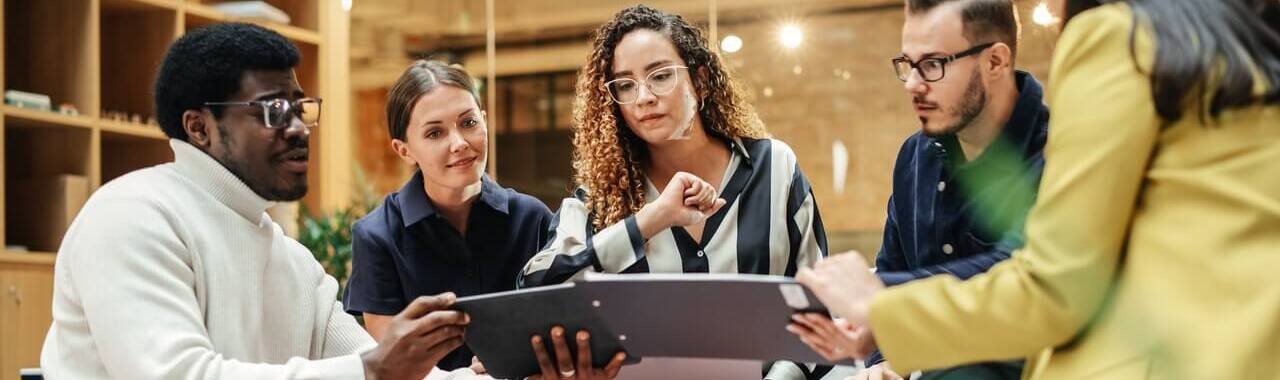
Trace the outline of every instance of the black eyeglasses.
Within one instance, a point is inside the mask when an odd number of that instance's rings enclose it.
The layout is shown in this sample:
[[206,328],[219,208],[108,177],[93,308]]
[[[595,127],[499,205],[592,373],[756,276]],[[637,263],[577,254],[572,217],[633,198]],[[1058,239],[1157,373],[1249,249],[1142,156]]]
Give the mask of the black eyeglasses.
[[945,75],[945,66],[946,64],[965,57],[976,54],[988,48],[992,47],[996,43],[992,42],[975,46],[963,51],[944,57],[935,57],[922,59],[917,62],[913,62],[905,56],[901,56],[891,59],[898,79],[904,82],[908,80],[913,69],[919,72],[923,80],[927,82],[935,82],[942,79]]
[[306,128],[314,128],[318,126],[320,118],[322,99],[318,98],[303,98],[291,101],[281,98],[274,99],[238,102],[205,102],[204,106],[258,106],[262,108],[264,125],[269,129],[288,129],[293,117],[297,117]]

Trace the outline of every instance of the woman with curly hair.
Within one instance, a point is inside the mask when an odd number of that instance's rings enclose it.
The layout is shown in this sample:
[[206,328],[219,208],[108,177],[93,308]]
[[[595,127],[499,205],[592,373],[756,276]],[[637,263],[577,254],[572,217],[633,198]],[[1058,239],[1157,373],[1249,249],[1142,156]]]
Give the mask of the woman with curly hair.
[[593,51],[579,77],[574,114],[574,169],[579,189],[563,202],[555,222],[553,240],[526,265],[520,285],[533,286],[564,282],[590,271],[614,273],[653,272],[707,272],[794,275],[798,267],[810,266],[825,253],[825,237],[810,186],[799,169],[795,155],[784,142],[772,140],[715,52],[710,50],[701,32],[678,16],[640,5],[623,10],[594,33]]
[[811,266],[826,254],[826,239],[810,185],[801,172],[794,152],[783,142],[771,139],[718,55],[710,49],[701,31],[680,17],[638,4],[620,12],[593,34],[593,50],[579,76],[574,113],[574,169],[578,190],[563,202],[553,223],[552,241],[526,264],[519,283],[523,287],[560,283],[581,277],[585,272],[630,273],[654,272],[681,273],[701,272],[794,275],[798,268]]

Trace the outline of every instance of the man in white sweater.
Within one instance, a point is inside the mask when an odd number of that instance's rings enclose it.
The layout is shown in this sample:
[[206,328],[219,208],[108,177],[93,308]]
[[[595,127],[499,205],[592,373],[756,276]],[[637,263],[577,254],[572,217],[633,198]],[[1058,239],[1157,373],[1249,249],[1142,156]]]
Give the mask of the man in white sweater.
[[337,284],[299,243],[287,237],[265,212],[272,202],[299,200],[307,190],[308,137],[319,117],[320,101],[306,97],[292,72],[300,57],[297,48],[274,31],[247,24],[218,24],[186,34],[172,45],[162,63],[155,87],[157,118],[170,141],[176,161],[124,175],[96,191],[68,231],[57,258],[52,323],[40,360],[47,379],[304,379],[423,378],[443,355],[459,347],[467,316],[447,309],[455,299],[451,294],[419,298],[393,320],[381,342],[375,342],[336,301]]

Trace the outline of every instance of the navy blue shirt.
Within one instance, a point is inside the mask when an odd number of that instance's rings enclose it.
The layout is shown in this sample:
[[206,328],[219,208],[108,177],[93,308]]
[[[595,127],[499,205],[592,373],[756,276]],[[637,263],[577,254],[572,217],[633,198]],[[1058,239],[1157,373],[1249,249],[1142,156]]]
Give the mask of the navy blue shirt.
[[1017,71],[1019,95],[1011,116],[998,138],[974,161],[967,163],[955,135],[931,138],[918,132],[904,142],[897,158],[882,247],[876,260],[878,276],[890,286],[943,273],[966,279],[987,270],[1023,244],[1022,228],[1027,212],[1034,203],[1036,191],[1044,164],[1043,149],[1047,135],[1049,111],[1043,102],[1043,89],[1029,73]]
[[[876,259],[877,274],[886,285],[891,286],[944,273],[965,279],[984,272],[1023,245],[1023,225],[1028,211],[1034,203],[1044,163],[1043,150],[1047,138],[1049,111],[1043,100],[1043,88],[1029,72],[1017,71],[1015,75],[1019,94],[1010,118],[997,139],[972,162],[967,162],[955,136],[929,137],[918,132],[907,139],[900,151],[895,165],[892,194],[889,203],[882,247]],[[870,363],[880,361],[877,355]]]
[[[462,236],[433,206],[424,190],[422,173],[418,171],[400,191],[388,195],[381,205],[353,226],[353,257],[352,272],[344,300],[346,311],[353,314],[368,313],[386,315],[396,315],[418,296],[452,292],[461,297],[515,289],[517,278],[523,266],[544,244],[552,214],[546,206],[535,198],[498,185],[486,176],[482,178],[482,188],[478,200],[473,203],[467,222],[467,236]],[[447,370],[470,366],[473,353],[464,345],[441,360],[437,367]]]

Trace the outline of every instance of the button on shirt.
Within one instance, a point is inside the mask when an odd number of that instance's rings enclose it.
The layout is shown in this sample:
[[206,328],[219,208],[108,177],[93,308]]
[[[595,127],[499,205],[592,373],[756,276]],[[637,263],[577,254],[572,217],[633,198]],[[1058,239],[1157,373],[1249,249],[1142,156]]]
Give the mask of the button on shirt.
[[[581,278],[586,272],[623,273],[738,273],[794,276],[799,268],[811,267],[825,255],[827,250],[825,233],[811,186],[801,171],[794,153],[788,145],[778,140],[737,138],[726,141],[732,153],[720,195],[727,203],[706,220],[701,239],[695,239],[682,227],[674,227],[658,232],[646,241],[642,237],[634,214],[597,232],[586,206],[586,190],[581,188],[563,202],[554,221],[552,241],[529,262],[522,275],[521,287],[548,285]],[[646,202],[653,202],[659,195],[657,187],[647,182]]]
[[[974,161],[968,163],[955,136],[929,137],[918,132],[907,139],[900,150],[894,171],[893,191],[889,202],[883,244],[876,261],[877,274],[886,285],[892,286],[943,273],[965,279],[984,272],[1023,245],[1023,226],[1027,213],[1034,202],[1044,163],[1043,151],[1048,132],[1049,111],[1043,100],[1043,88],[1033,76],[1023,71],[1015,73],[1019,94],[1013,112],[998,138]],[[1016,378],[1022,368],[1017,362],[997,362],[976,365]],[[884,360],[878,351],[867,360],[870,365]]]
[[889,286],[944,273],[965,279],[985,271],[1021,246],[1023,221],[1034,200],[1044,162],[1042,151],[1047,137],[1049,112],[1043,101],[1043,89],[1029,73],[1019,71],[1015,74],[1020,93],[1013,112],[997,140],[972,162],[967,162],[955,136],[929,137],[917,132],[904,143],[895,165],[893,190],[889,204],[882,248],[877,257],[877,274]]
[[[396,315],[418,296],[452,292],[461,297],[515,289],[517,278],[524,264],[544,243],[552,214],[546,206],[535,198],[498,185],[486,176],[482,178],[481,194],[472,206],[468,220],[467,235],[463,236],[433,207],[424,190],[422,173],[418,172],[401,190],[386,197],[382,205],[356,223],[353,228],[353,271],[344,300],[347,312]],[[437,367],[448,370],[469,366],[473,353],[464,345],[441,360]]]

